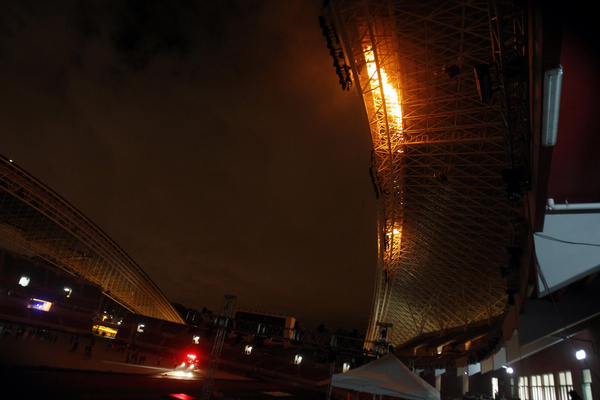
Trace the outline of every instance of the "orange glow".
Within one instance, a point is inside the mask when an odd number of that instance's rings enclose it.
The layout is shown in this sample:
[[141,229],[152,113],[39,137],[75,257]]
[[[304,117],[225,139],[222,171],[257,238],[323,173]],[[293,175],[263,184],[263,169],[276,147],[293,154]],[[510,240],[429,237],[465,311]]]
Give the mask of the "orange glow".
[[[375,114],[373,119],[376,124],[372,134],[375,146],[385,149],[386,155],[391,156],[390,161],[395,164],[404,156],[404,147],[403,124],[400,91],[392,84],[392,80],[383,66],[378,64],[372,47],[365,47],[364,53],[369,80]],[[391,226],[386,227],[385,236],[385,247],[391,257],[395,257],[399,252],[402,242],[402,223],[401,219],[392,222]],[[395,201],[394,207],[404,208],[402,181],[399,177],[391,177],[393,181],[393,186],[390,191]]]
[[[376,108],[382,101],[381,96],[381,90],[383,94],[386,108],[390,134],[397,137],[400,140],[404,140],[402,133],[403,132],[402,121],[402,112],[400,102],[400,97],[398,92],[390,82],[385,69],[381,66],[379,73],[382,89],[378,91],[379,79],[371,79],[370,82]],[[365,58],[368,72],[371,77],[377,76],[377,67],[374,54],[370,47],[365,50]]]
[[393,235],[391,234],[397,235],[401,234],[401,230],[396,228],[393,228],[392,231],[387,233],[388,236]]
[[100,325],[94,325],[93,327],[93,331],[97,334],[104,337],[114,339],[116,336],[118,332],[119,331],[112,328]]

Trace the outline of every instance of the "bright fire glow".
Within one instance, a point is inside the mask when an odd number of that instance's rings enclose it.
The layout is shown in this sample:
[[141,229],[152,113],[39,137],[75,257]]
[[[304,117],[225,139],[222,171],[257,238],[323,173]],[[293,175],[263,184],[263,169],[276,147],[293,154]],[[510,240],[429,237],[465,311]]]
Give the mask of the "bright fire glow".
[[399,229],[395,228],[393,228],[392,232],[388,232],[387,235],[389,236],[393,234],[394,235],[398,235],[402,232]]
[[[402,133],[403,129],[402,124],[402,112],[398,92],[390,82],[385,70],[382,66],[379,71],[384,99],[387,113],[388,123],[390,134],[401,140],[404,140]],[[365,56],[367,68],[370,77],[377,77],[377,67],[374,54],[370,47],[365,50]],[[371,79],[370,82],[376,108],[382,102],[378,79]]]
[[[404,157],[404,141],[400,90],[393,86],[388,73],[382,65],[377,65],[374,51],[372,47],[365,47],[364,53],[369,79],[372,98],[376,115],[369,116],[377,123],[373,136],[374,146],[387,149],[392,157],[391,162],[395,163],[399,158]],[[400,250],[402,239],[402,233],[401,222],[395,221],[393,225],[386,228],[385,247],[392,255]],[[403,207],[403,195],[402,182],[396,177],[387,177],[393,180],[393,185],[390,189],[394,197],[397,206]],[[379,114],[385,111],[385,115]],[[393,226],[397,224],[401,226]]]

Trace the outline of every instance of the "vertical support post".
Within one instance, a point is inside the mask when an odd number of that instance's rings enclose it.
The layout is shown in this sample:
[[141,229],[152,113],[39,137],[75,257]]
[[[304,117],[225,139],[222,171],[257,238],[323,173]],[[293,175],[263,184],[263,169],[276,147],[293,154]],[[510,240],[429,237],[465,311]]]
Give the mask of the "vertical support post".
[[336,362],[335,360],[331,362],[330,369],[330,380],[328,389],[327,400],[330,400],[331,398],[333,385],[332,384],[332,380],[335,369]]
[[214,379],[225,337],[227,332],[227,328],[229,320],[232,316],[234,305],[236,300],[236,296],[229,295],[225,295],[225,299],[223,305],[220,315],[216,317],[215,322],[218,328],[212,350],[210,363],[208,369],[202,391],[201,400],[209,400],[211,396]]

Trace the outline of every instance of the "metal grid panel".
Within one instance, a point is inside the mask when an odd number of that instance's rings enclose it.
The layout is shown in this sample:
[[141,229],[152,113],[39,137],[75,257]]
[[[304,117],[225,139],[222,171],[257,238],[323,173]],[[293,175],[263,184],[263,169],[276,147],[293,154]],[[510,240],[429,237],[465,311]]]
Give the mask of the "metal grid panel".
[[378,340],[378,323],[394,324],[387,336],[395,346],[423,334],[479,323],[502,314],[506,307],[506,281],[501,275],[501,268],[507,265],[511,223],[524,214],[521,206],[508,202],[502,170],[510,167],[510,150],[506,145],[504,124],[498,103],[485,104],[480,102],[473,66],[492,61],[488,7],[486,1],[411,1],[341,0],[332,4],[339,31],[354,74],[355,83],[367,111],[373,143],[372,175],[380,201],[378,277],[367,339]]
[[158,288],[133,260],[108,237],[74,208],[34,178],[5,158],[0,157],[0,234],[2,238],[18,246],[29,253],[44,259],[59,268],[73,275],[80,276],[102,287],[104,294],[134,313],[179,323],[185,323]]

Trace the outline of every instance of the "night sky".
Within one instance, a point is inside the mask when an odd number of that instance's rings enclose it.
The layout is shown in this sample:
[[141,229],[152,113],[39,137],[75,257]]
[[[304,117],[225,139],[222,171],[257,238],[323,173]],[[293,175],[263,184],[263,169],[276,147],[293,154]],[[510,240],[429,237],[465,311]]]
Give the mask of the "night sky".
[[238,296],[236,306],[296,316],[304,327],[356,328],[365,332],[372,302],[376,260],[376,200],[369,176],[370,140],[365,113],[356,91],[342,91],[318,22],[321,1],[200,1],[22,1],[0,0],[0,151],[80,210],[133,258],[171,301],[196,309],[207,307],[218,313],[226,293]]

